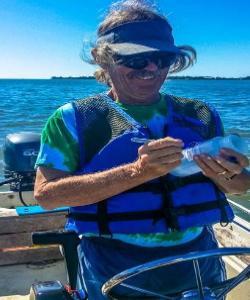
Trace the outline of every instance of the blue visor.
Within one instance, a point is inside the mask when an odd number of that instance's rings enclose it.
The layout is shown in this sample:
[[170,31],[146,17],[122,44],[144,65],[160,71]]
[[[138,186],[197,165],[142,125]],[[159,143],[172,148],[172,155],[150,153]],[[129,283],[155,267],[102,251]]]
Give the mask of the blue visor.
[[171,26],[163,19],[158,19],[156,20],[148,20],[136,21],[128,23],[123,24],[106,31],[100,35],[97,40],[97,44],[108,43],[110,48],[113,50],[115,54],[123,56],[127,56],[151,52],[168,52],[177,54],[181,53],[181,50],[175,46]]

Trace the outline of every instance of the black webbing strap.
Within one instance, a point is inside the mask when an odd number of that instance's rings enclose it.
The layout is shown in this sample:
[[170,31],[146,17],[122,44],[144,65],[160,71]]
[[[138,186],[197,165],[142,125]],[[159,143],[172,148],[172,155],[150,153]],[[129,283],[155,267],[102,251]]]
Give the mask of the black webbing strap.
[[112,235],[110,229],[109,231],[109,226],[108,221],[109,223],[108,217],[108,213],[107,200],[105,200],[98,203],[97,204],[97,208],[96,221],[98,225],[100,235]]
[[142,184],[126,191],[121,194],[132,193],[152,192],[150,193],[160,194],[161,192],[161,185],[160,181],[155,181],[157,182],[150,182]]
[[190,205],[182,205],[184,206],[174,208],[173,206],[171,209],[171,213],[172,217],[177,218],[178,216],[185,215],[189,215],[194,213],[198,213],[204,211],[206,211],[214,209],[223,207],[224,210],[225,208],[225,207],[228,203],[226,199],[222,199],[222,197],[218,202],[218,200],[202,203]]
[[228,204],[227,198],[226,200],[224,197],[222,199],[221,192],[216,188],[215,187],[216,198],[217,196],[218,207],[220,210],[221,214],[221,218],[220,222],[221,226],[225,227],[226,226],[227,226],[230,221],[228,218],[227,213],[226,214],[225,201]]
[[[162,205],[161,212],[162,210],[162,215],[160,218],[164,217],[165,222],[168,228],[173,228],[174,224],[172,223],[172,219],[170,214],[171,200],[171,196],[169,192],[168,182],[167,181],[165,177],[160,177],[159,179],[160,183],[162,200]],[[155,222],[159,219],[159,216],[156,215],[154,219],[154,223]]]
[[[107,214],[107,221],[110,222],[127,221],[140,220],[153,219],[156,215],[159,219],[163,217],[162,211],[160,210],[152,210],[150,211],[125,212],[121,213],[111,213]],[[78,221],[87,221],[98,222],[98,219],[97,214],[92,213],[85,213],[71,212],[66,216],[72,218]]]

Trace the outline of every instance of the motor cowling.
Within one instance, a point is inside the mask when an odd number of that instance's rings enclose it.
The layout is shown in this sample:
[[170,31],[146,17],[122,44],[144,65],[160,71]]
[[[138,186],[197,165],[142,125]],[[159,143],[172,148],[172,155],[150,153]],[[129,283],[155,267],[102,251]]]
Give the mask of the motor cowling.
[[18,133],[8,134],[5,139],[3,150],[4,172],[5,178],[13,179],[10,185],[10,190],[15,191],[29,191],[33,190],[34,185],[35,173],[34,167],[38,154],[40,146],[40,134],[33,132],[20,132]]

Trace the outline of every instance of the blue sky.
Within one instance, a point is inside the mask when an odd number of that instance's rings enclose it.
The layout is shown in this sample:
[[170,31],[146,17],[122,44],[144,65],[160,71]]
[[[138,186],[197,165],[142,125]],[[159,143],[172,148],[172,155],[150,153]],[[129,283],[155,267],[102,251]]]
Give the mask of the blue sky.
[[[0,78],[49,78],[53,76],[73,76],[92,75],[94,67],[82,62],[80,56],[83,40],[94,38],[97,25],[101,21],[107,7],[112,1],[106,0],[0,0]],[[179,75],[204,76],[214,76],[237,77],[250,75],[250,1],[246,0],[158,0],[157,2],[162,12],[168,15],[173,31],[177,45],[190,44],[198,51],[198,60],[196,65],[186,71],[179,73]]]

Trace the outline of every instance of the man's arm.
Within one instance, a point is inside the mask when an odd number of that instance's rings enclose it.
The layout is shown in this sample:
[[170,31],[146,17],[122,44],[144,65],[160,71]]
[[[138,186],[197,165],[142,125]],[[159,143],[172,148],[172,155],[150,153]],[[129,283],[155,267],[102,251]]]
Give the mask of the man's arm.
[[139,148],[139,158],[134,162],[104,171],[91,174],[78,175],[74,176],[66,172],[51,169],[43,167],[38,168],[34,191],[35,197],[41,206],[47,209],[53,209],[62,206],[81,206],[95,203],[103,200],[139,185],[143,183],[166,174],[179,165],[181,161],[182,141],[167,137],[163,139],[157,140],[144,145]]
[[148,179],[137,167],[135,163],[130,164],[108,170],[103,172],[97,173],[72,176],[65,172],[41,167],[38,168],[37,172],[34,195],[40,205],[47,209],[53,209],[62,206],[81,206],[95,203],[120,193],[133,187],[141,184]]

